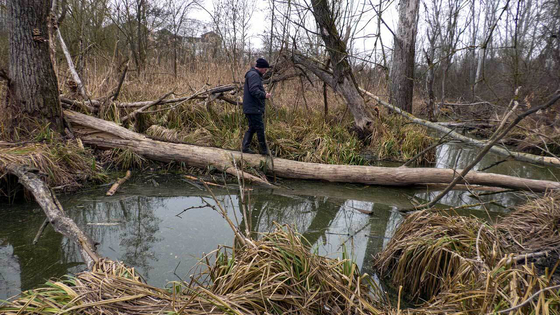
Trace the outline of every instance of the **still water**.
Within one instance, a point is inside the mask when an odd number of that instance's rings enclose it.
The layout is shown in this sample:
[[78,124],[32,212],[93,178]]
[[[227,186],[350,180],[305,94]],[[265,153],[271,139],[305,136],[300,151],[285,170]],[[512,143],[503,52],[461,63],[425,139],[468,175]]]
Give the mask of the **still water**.
[[[108,187],[102,187],[59,198],[69,216],[89,235],[100,244],[98,250],[101,255],[134,266],[150,284],[162,287],[170,281],[188,278],[192,268],[203,255],[212,251],[220,244],[232,245],[233,234],[227,223],[214,208],[218,201],[227,211],[230,218],[244,230],[247,223],[241,219],[239,190],[234,184],[224,188],[214,188],[215,200],[202,188],[180,176],[149,174],[134,177],[119,189],[117,195],[109,197],[104,195]],[[306,181],[283,181],[279,183],[282,189],[268,189],[253,187],[246,201],[251,210],[251,231],[266,232],[274,229],[274,223],[289,224],[297,228],[321,255],[339,258],[344,245],[362,270],[371,273],[370,265],[371,257],[385,246],[402,220],[397,209],[410,207],[428,200],[438,193],[424,188],[394,188]],[[0,218],[0,299],[4,299],[44,283],[47,279],[79,272],[85,269],[75,245],[54,231],[51,226],[47,227],[36,245],[31,244],[45,217],[41,210],[33,202],[20,205],[1,205]],[[476,206],[468,210],[462,210],[461,214],[474,215],[489,219],[508,212],[507,208],[523,202],[528,197],[526,193],[505,193],[475,198],[470,191],[453,191],[442,200],[443,204],[453,206],[493,201],[489,204]],[[530,178],[556,180],[560,175],[557,170],[514,162],[504,162],[487,171]],[[438,148],[436,167],[465,167],[474,157],[479,150],[448,144]],[[500,160],[497,156],[489,156],[475,168],[480,170]]]

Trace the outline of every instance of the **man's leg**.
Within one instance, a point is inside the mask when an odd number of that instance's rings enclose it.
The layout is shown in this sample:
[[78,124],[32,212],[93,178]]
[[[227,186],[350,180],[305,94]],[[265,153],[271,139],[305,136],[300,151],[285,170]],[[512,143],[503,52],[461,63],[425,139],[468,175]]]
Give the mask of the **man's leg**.
[[260,147],[260,153],[263,155],[268,155],[270,154],[266,141],[265,135],[265,131],[263,119],[263,115],[259,113],[259,115],[255,117],[254,125],[259,143]]
[[245,134],[244,135],[242,143],[242,152],[245,153],[253,154],[256,152],[253,152],[250,148],[253,136],[256,131],[253,125],[253,120],[250,114],[246,114],[247,119],[248,121],[249,127]]

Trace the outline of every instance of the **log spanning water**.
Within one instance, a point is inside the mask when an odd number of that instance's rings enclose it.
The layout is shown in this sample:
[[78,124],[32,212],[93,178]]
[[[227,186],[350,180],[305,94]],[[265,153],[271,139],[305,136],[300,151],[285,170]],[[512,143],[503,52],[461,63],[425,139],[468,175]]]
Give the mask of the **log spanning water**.
[[[231,151],[217,148],[165,142],[151,139],[143,135],[133,132],[114,123],[71,111],[65,110],[65,116],[72,125],[74,130],[84,143],[104,148],[113,148],[128,149],[149,159],[166,162],[184,162],[191,166],[203,168],[213,166],[223,171],[231,172],[235,159],[237,165],[243,165],[264,169],[267,173],[286,178],[322,180],[333,182],[358,183],[374,185],[395,186],[405,186],[434,183],[450,183],[461,170],[450,169],[360,166],[342,165],[334,165],[300,162],[277,158],[271,163],[270,158],[252,154],[242,154],[237,151]],[[560,182],[528,179],[498,174],[475,172],[470,172],[462,182],[473,185],[483,185],[509,188],[539,192],[560,189]]]

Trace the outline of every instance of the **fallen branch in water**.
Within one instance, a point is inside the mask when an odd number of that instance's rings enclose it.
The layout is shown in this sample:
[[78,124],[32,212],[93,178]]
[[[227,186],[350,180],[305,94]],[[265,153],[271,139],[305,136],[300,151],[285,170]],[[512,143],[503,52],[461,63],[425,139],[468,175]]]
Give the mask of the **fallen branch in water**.
[[38,176],[28,171],[25,167],[13,164],[5,166],[6,171],[18,177],[20,182],[26,189],[32,193],[36,201],[41,207],[55,230],[74,242],[78,245],[81,256],[89,269],[101,258],[96,252],[96,245],[87,235],[82,232],[72,219],[68,218],[53,192]]
[[[479,147],[483,147],[487,145],[487,141],[481,141],[460,134],[452,130],[437,123],[430,122],[419,118],[411,114],[404,111],[397,107],[382,100],[377,96],[361,88],[360,91],[375,100],[380,104],[387,108],[416,123],[445,133],[449,133],[449,136],[468,144],[469,144]],[[560,167],[560,159],[555,157],[541,156],[525,153],[511,151],[501,147],[494,146],[489,150],[496,154],[503,156],[511,157],[517,160],[536,164]],[[560,97],[560,90],[557,90],[552,96],[550,101],[542,107],[541,106],[530,109],[531,113],[533,109],[537,108],[542,109],[553,105]]]
[[49,223],[49,222],[48,218],[44,220],[44,221],[40,227],[35,237],[32,242],[33,245],[36,245],[38,241],[45,229]]
[[120,179],[114,184],[112,186],[107,192],[106,194],[107,196],[111,196],[115,194],[119,187],[131,177],[131,171],[129,170],[127,170],[126,175],[122,178]]

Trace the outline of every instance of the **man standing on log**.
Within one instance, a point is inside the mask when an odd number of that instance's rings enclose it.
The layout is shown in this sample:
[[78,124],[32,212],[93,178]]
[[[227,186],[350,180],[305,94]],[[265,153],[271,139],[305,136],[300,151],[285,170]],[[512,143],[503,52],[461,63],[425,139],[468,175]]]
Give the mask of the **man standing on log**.
[[243,112],[247,118],[249,127],[244,136],[242,144],[242,152],[253,154],[255,153],[249,148],[254,134],[257,133],[257,137],[260,145],[260,153],[263,155],[268,155],[270,154],[265,137],[265,130],[263,118],[265,111],[265,99],[270,98],[272,94],[265,92],[262,81],[262,76],[267,72],[270,67],[268,62],[263,58],[257,59],[255,67],[252,67],[245,75],[243,106]]

